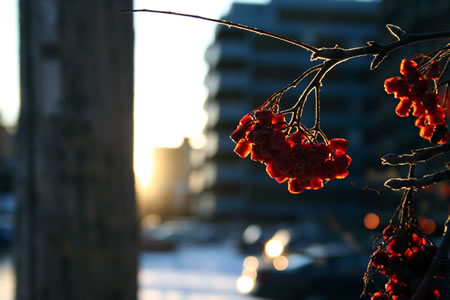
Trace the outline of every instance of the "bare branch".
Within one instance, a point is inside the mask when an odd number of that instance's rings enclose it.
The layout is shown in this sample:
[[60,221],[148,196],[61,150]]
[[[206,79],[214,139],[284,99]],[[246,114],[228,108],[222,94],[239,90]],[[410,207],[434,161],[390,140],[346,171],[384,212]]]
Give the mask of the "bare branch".
[[432,174],[426,175],[420,178],[408,178],[404,179],[400,178],[394,178],[387,180],[383,185],[393,190],[398,190],[408,188],[418,188],[430,185],[435,183],[440,182],[447,180],[450,180],[450,170],[443,170]]
[[404,38],[388,44],[381,45],[375,42],[369,42],[367,46],[358,47],[349,49],[337,48],[320,48],[311,55],[311,60],[321,59],[324,60],[340,60],[344,61],[353,58],[361,56],[369,56],[369,55],[382,57],[402,47],[413,44],[426,41],[438,39],[450,39],[450,32],[445,32],[432,33],[420,34],[407,34]]
[[371,186],[367,185],[363,186],[353,181],[351,181],[351,184],[356,187],[362,190],[366,191],[372,191],[378,194],[379,195],[383,194],[385,192],[390,190],[389,188],[385,188],[381,189]]
[[314,53],[318,50],[316,48],[308,44],[290,38],[284,37],[280,35],[256,28],[241,24],[236,23],[229,21],[216,19],[195,15],[185,13],[181,13],[168,11],[153,10],[145,9],[137,9],[135,10],[120,10],[120,12],[126,13],[143,12],[164,14],[171,15],[180,16],[198,19],[224,25],[230,28],[235,28],[258,34],[264,36],[270,37],[305,49],[313,53]]
[[429,147],[420,149],[412,150],[412,154],[402,154],[398,155],[394,154],[387,154],[380,158],[383,165],[390,165],[395,166],[400,165],[413,164],[430,160],[436,156],[450,152],[450,143],[446,143],[446,144]]

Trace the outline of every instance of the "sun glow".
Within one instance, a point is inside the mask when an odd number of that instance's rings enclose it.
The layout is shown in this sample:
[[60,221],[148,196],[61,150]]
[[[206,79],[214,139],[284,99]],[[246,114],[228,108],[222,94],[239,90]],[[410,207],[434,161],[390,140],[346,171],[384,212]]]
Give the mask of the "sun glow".
[[[202,146],[202,130],[206,121],[206,114],[202,107],[208,92],[203,84],[207,69],[207,65],[204,59],[204,51],[213,39],[215,25],[207,22],[201,22],[185,18],[164,15],[145,13],[134,13],[135,29],[135,63],[134,158],[134,167],[138,197],[142,199],[147,197],[151,188],[153,172],[153,148],[158,147],[176,147],[181,145],[184,137],[189,137],[198,146]],[[201,14],[217,18],[227,10],[230,4],[229,0],[215,1],[213,5],[210,0],[185,1],[181,0],[155,1],[136,0],[133,6],[137,9],[145,8]]]
[[[207,92],[204,82],[208,67],[204,58],[205,50],[213,41],[216,24],[187,18],[141,12],[134,14],[135,34],[135,99],[134,120],[135,124],[134,145],[134,167],[136,179],[136,187],[139,198],[148,196],[152,181],[153,167],[152,151],[156,147],[176,147],[181,145],[184,137],[188,137],[193,147],[201,147],[206,143],[202,131],[207,119],[203,106],[207,96]],[[147,9],[182,12],[215,18],[219,18],[228,11],[232,3],[232,0],[194,0],[190,1],[180,0],[134,0],[134,9]],[[267,3],[267,0],[240,0],[234,2]]]

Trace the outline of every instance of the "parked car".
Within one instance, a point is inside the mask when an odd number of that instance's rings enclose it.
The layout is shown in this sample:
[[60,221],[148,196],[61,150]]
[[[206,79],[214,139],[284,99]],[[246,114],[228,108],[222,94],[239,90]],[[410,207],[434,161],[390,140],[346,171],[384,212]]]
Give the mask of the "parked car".
[[158,226],[151,228],[142,227],[141,234],[141,244],[143,250],[152,251],[171,251],[176,249],[180,243],[206,243],[216,241],[219,237],[215,224],[207,224],[193,218],[183,218],[179,219],[171,220],[164,222]]
[[[287,300],[293,299],[298,300],[321,300],[358,299],[363,287],[363,282],[362,278],[367,266],[369,255],[369,251],[364,251],[341,241],[316,244],[306,246],[300,241],[293,239],[289,231],[283,229],[278,231],[266,242],[263,253],[257,257],[248,257],[244,260],[242,276],[238,279],[238,288],[241,292],[250,294],[256,297]],[[243,283],[240,288],[239,283]]]
[[275,231],[274,226],[270,226],[259,224],[249,224],[243,231],[236,243],[236,247],[239,251],[248,255],[252,254],[256,255],[260,253],[264,250],[264,246],[267,241],[271,238]]

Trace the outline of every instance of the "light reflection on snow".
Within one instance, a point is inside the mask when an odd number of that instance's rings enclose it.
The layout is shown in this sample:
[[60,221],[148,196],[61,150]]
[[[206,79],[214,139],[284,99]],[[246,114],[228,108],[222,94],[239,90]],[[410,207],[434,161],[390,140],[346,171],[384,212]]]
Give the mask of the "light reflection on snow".
[[165,292],[160,290],[152,289],[145,289],[139,291],[138,299],[141,300],[245,300],[251,298],[248,298],[233,294],[219,294],[212,292],[209,293],[191,292],[171,291],[171,290]]
[[14,299],[14,295],[15,279],[12,265],[11,260],[8,258],[1,261],[0,262],[0,299],[3,300],[12,300]]
[[228,292],[235,293],[235,286],[236,276],[219,274],[208,272],[200,272],[182,271],[163,269],[152,269],[150,270],[142,270],[139,275],[139,280],[141,288],[149,288],[154,287],[163,288],[186,289],[208,291],[214,290],[215,291]]

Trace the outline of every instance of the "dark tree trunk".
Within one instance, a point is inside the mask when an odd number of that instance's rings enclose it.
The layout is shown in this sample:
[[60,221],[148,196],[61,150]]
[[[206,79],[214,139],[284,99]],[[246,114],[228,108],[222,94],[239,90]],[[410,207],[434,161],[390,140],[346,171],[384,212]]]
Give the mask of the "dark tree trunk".
[[20,0],[22,106],[19,125],[18,144],[16,246],[17,300],[125,300],[136,299],[137,248],[137,226],[132,159],[133,137],[133,38],[132,15],[119,13],[119,9],[131,9],[133,0]]

